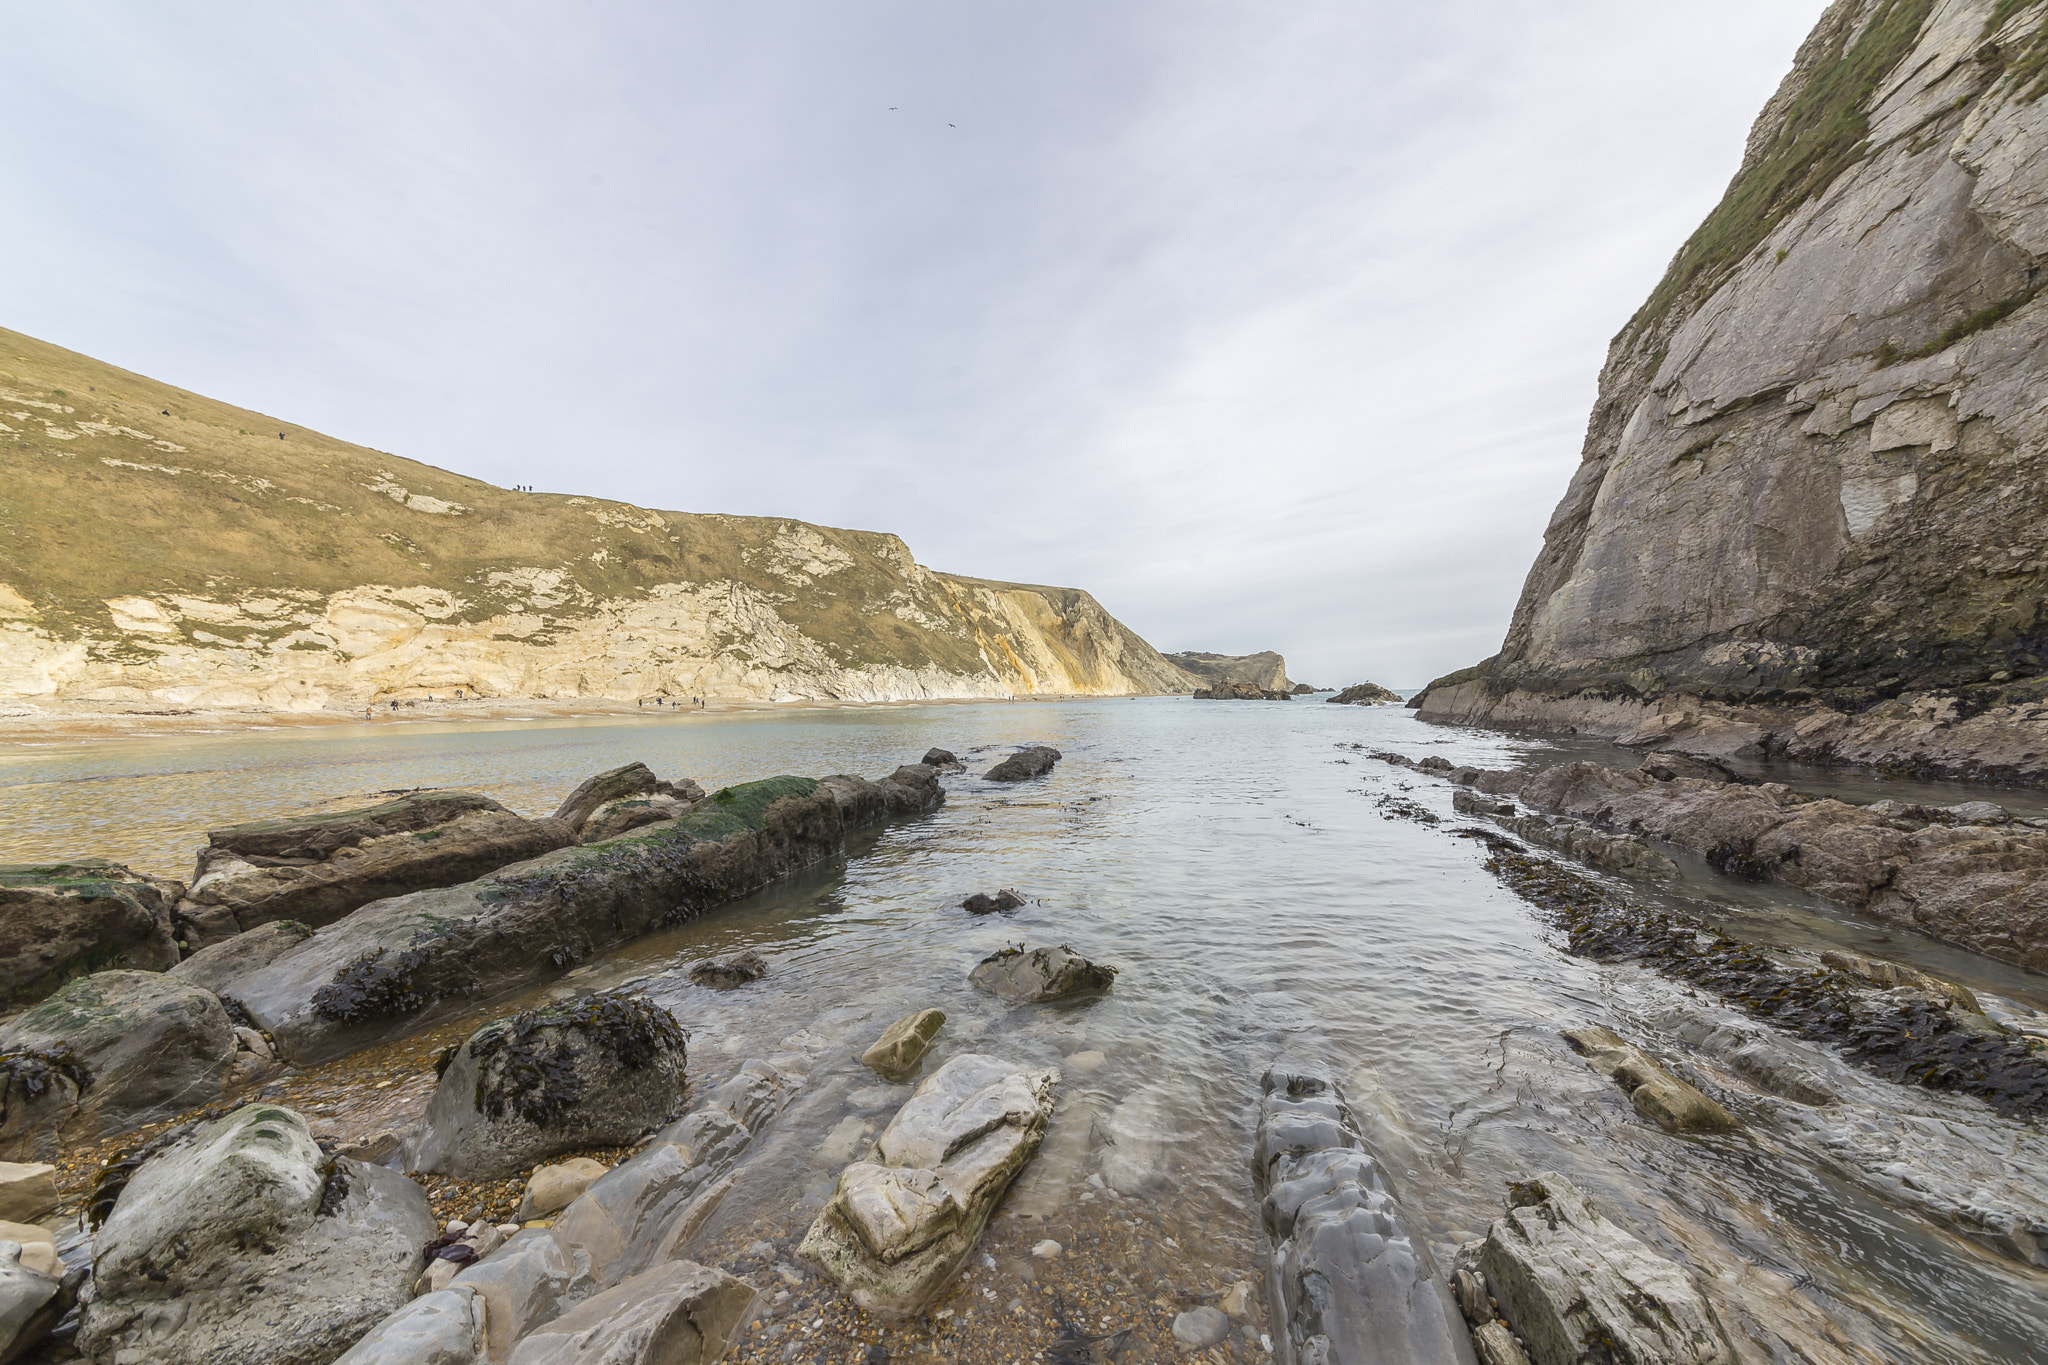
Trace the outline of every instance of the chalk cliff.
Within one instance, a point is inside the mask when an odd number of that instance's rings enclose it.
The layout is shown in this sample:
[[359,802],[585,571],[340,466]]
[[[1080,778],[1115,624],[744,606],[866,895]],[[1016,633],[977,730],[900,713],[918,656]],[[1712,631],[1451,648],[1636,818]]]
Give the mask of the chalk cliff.
[[1418,702],[1428,719],[1561,727],[1692,750],[1874,764],[1903,771],[2035,783],[2048,781],[2048,619],[2042,593],[2048,570],[2048,300],[2039,298],[2048,227],[2048,5],[2017,0],[1837,0],[1823,16],[1754,126],[1740,171],[1647,302],[1610,345],[1579,468],[1551,519],[1499,655],[1434,683]]
[[1081,590],[985,581],[927,570],[895,535],[821,527],[790,520],[669,512],[592,498],[513,492],[217,403],[0,329],[0,700],[20,714],[41,699],[123,706],[320,710],[465,690],[488,697],[552,697],[877,700],[1190,691],[1197,685]]

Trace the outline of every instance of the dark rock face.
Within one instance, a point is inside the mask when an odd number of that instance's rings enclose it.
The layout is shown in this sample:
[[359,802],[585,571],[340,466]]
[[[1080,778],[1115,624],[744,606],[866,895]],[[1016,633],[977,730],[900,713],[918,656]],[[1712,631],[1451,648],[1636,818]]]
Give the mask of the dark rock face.
[[723,789],[679,819],[652,824],[597,844],[561,849],[460,886],[392,898],[364,907],[262,968],[227,984],[257,1024],[275,1037],[287,1058],[305,1064],[408,1031],[442,1002],[545,977],[647,933],[679,923],[842,852],[847,831],[890,817],[934,809],[945,797],[932,768],[908,764],[878,783],[841,775],[821,780],[785,776]]
[[1362,704],[1399,703],[1401,699],[1398,693],[1370,682],[1363,682],[1347,688],[1328,700],[1333,704]]
[[1006,913],[1021,907],[1028,902],[1013,890],[1003,889],[992,897],[984,893],[974,893],[961,902],[961,908],[973,914]]
[[768,963],[758,952],[749,949],[725,958],[709,960],[693,965],[688,974],[691,981],[700,985],[727,988],[750,983],[763,977],[768,969]]
[[103,859],[91,858],[51,864],[0,865],[0,1008],[18,1007],[46,997],[71,979],[111,967],[158,972],[176,963],[180,954],[172,935],[171,909],[183,887],[176,883],[165,884]]
[[1472,1350],[1445,1281],[1407,1222],[1385,1170],[1369,1151],[1335,1081],[1322,1072],[1277,1067],[1267,1073],[1252,1162],[1254,1186],[1271,1246],[1267,1275],[1277,1358],[1287,1365],[1329,1361],[1397,1361],[1423,1365],[1472,1365]]
[[659,782],[655,774],[642,762],[637,761],[596,775],[584,781],[567,796],[551,818],[561,821],[578,835],[593,812],[609,802],[631,797],[655,795]]
[[[2011,58],[2037,40],[2037,16],[1996,0],[1905,7],[1885,0],[1838,0],[1828,8],[1751,132],[1744,161],[1721,204],[1675,257],[1667,278],[1610,345],[1580,464],[1554,513],[1498,656],[1430,685],[1423,716],[1700,742],[1711,753],[1781,751],[1799,758],[2040,785],[2048,769],[2048,560],[2035,550],[2048,476],[2031,456],[2044,431],[2034,389],[2048,317],[2036,276],[2048,247],[2048,174],[2035,150],[2046,118],[2029,66]],[[1654,575],[1639,570],[1653,525],[1662,558]]]
[[469,881],[505,865],[567,846],[575,836],[568,826],[552,821],[529,821],[478,793],[455,791],[411,792],[377,806],[250,823],[210,831],[190,888],[177,910],[180,925],[192,950],[273,921],[288,919],[318,927],[335,921],[363,905],[392,896]]
[[0,1029],[0,1106],[0,1160],[46,1159],[62,1145],[95,1141],[216,1100],[239,1048],[234,1028],[219,999],[208,991],[161,973],[114,971],[79,979]]
[[1119,969],[1093,963],[1063,945],[1058,947],[1026,950],[1020,946],[1006,949],[983,960],[970,974],[971,982],[1012,1004],[1041,1002],[1110,989]]
[[1046,746],[1029,746],[1015,752],[992,767],[983,775],[986,780],[1009,782],[1025,780],[1047,774],[1063,756],[1059,750]]
[[684,1031],[668,1011],[636,996],[605,994],[552,1005],[484,1025],[457,1047],[449,1058],[408,1152],[407,1168],[473,1179],[502,1179],[548,1157],[581,1147],[624,1144],[670,1120],[681,1100],[685,1078],[686,1047]]
[[935,747],[928,750],[920,761],[923,765],[944,770],[957,770],[964,766],[953,752]]
[[1253,700],[1284,701],[1292,699],[1293,693],[1288,691],[1262,689],[1250,683],[1232,681],[1219,683],[1212,688],[1196,690],[1192,695],[1195,700]]

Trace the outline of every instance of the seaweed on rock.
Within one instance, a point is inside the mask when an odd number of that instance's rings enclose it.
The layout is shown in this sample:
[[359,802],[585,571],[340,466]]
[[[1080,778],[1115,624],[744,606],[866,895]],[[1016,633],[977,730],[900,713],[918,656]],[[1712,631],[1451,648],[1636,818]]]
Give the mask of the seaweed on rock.
[[494,1120],[511,1110],[534,1127],[549,1127],[579,1102],[583,1086],[574,1052],[547,1045],[535,1036],[545,1030],[573,1027],[595,1041],[615,1070],[636,1071],[652,1065],[666,1053],[683,1049],[687,1035],[670,1012],[639,996],[599,994],[518,1013],[500,1027],[475,1038],[468,1047],[478,1067],[473,1107]]

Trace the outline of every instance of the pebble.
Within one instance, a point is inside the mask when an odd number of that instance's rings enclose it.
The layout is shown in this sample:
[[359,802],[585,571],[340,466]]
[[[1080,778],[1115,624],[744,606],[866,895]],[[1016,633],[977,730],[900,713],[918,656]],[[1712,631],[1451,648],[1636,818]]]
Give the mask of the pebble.
[[1051,1259],[1059,1257],[1064,1249],[1058,1241],[1047,1239],[1035,1244],[1030,1251],[1033,1257],[1040,1259]]
[[1223,1312],[1216,1308],[1205,1306],[1181,1313],[1173,1320],[1172,1331],[1175,1339],[1190,1350],[1199,1350],[1220,1344],[1228,1334],[1229,1324]]
[[1223,1312],[1232,1318],[1243,1318],[1248,1310],[1253,1286],[1249,1282],[1239,1281],[1233,1285],[1220,1302],[1220,1306]]

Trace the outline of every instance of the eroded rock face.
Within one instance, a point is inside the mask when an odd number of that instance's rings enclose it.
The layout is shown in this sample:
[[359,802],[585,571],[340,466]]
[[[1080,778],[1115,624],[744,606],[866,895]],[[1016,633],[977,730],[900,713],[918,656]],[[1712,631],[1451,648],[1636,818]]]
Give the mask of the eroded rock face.
[[1240,681],[1219,682],[1210,688],[1198,689],[1192,693],[1192,698],[1199,700],[1250,700],[1283,701],[1291,700],[1294,694],[1291,690],[1263,689],[1251,683]]
[[971,982],[1012,1004],[1035,1003],[1106,990],[1113,984],[1118,968],[1096,964],[1063,946],[1025,950],[1021,947],[1007,948],[983,960],[970,974]]
[[1510,1186],[1509,1209],[1490,1229],[1486,1240],[1462,1252],[1459,1265],[1476,1267],[1507,1322],[1527,1344],[1533,1365],[1575,1365],[1595,1357],[1675,1365],[1735,1365],[1737,1356],[1712,1306],[1699,1294],[1684,1271],[1593,1210],[1575,1188],[1561,1176],[1548,1174]]
[[905,1081],[914,1076],[947,1019],[944,1013],[936,1009],[924,1009],[905,1016],[892,1023],[875,1043],[862,1053],[861,1061],[886,1079],[895,1082]]
[[968,1255],[1006,1187],[1038,1149],[1051,1116],[1058,1072],[1032,1071],[984,1054],[963,1054],[953,1058],[920,1085],[877,1140],[871,1159],[853,1163],[842,1172],[834,1195],[807,1234],[800,1250],[870,1312],[895,1317],[920,1312]]
[[685,1034],[670,1012],[643,999],[624,995],[600,995],[551,1005],[487,1024],[463,1040],[447,1063],[408,1151],[407,1168],[473,1179],[502,1179],[552,1155],[582,1147],[625,1144],[668,1120],[680,1103],[685,1079]]
[[1589,1065],[1623,1089],[1637,1112],[1670,1132],[1707,1133],[1731,1131],[1740,1126],[1728,1112],[1693,1086],[1669,1074],[1660,1064],[1604,1026],[1593,1026],[1563,1031],[1562,1035]]
[[1276,1068],[1267,1072],[1251,1170],[1271,1248],[1267,1274],[1277,1356],[1283,1365],[1312,1365],[1327,1361],[1398,1361],[1421,1365],[1472,1365],[1472,1351],[1446,1283],[1406,1220],[1385,1170],[1368,1150],[1338,1087],[1326,1073],[1296,1068]]
[[1031,746],[1016,751],[990,768],[983,776],[987,780],[1007,782],[1022,781],[1049,773],[1063,756],[1059,750],[1046,746]]
[[529,821],[476,792],[430,791],[405,794],[376,805],[254,822],[210,831],[178,915],[194,950],[280,919],[320,927],[374,901],[424,889],[452,886],[572,843],[574,830],[553,821]]
[[[1949,776],[2047,782],[2048,559],[2038,553],[2038,510],[2048,493],[2048,470],[2034,456],[2048,430],[2038,390],[2048,308],[2034,281],[2048,245],[2048,200],[2038,148],[2048,117],[2013,53],[2032,41],[2038,15],[1994,0],[1965,0],[1905,10],[1880,0],[1835,0],[1751,132],[1746,157],[1726,196],[1610,348],[1580,465],[1556,510],[1498,656],[1432,684],[1420,705],[1425,718],[1552,726],[1716,756],[1772,751],[1811,761],[1881,764]],[[1640,571],[1652,526],[1659,571]]]
[[161,973],[114,971],[79,979],[0,1029],[0,1080],[5,1080],[4,1113],[0,1113],[0,1159],[16,1160],[51,1157],[65,1144],[96,1141],[219,1099],[241,1045],[219,999],[209,991]]
[[247,1105],[141,1165],[95,1238],[95,1290],[79,1331],[80,1346],[93,1361],[144,1360],[165,1365],[326,1365],[410,1296],[424,1244],[437,1231],[425,1194],[401,1174],[343,1158],[325,1159],[299,1116],[275,1105]]
[[58,863],[0,865],[0,1008],[16,1008],[47,997],[71,979],[105,969],[164,970],[179,961],[179,950],[172,933],[171,910],[182,888],[179,884],[160,882],[103,859],[87,858]]
[[675,1261],[625,1281],[589,1299],[521,1339],[510,1358],[512,1365],[700,1365],[719,1361],[749,1318],[757,1290],[722,1270],[686,1261]]

